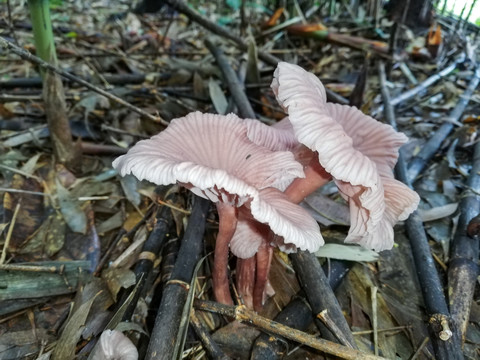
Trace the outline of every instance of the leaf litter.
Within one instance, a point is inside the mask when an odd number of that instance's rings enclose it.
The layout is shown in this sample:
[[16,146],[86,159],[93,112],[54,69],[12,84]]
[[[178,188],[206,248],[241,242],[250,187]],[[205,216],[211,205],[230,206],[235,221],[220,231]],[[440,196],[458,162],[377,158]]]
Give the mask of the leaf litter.
[[[230,91],[204,41],[214,38],[245,85],[245,91],[258,119],[270,124],[284,116],[269,88],[274,68],[262,55],[266,53],[297,64],[316,74],[341,102],[353,94],[367,56],[367,75],[361,110],[383,121],[376,63],[382,57],[392,62],[387,85],[394,99],[428,79],[464,54],[468,59],[416,95],[397,103],[397,126],[411,138],[403,153],[407,161],[419,153],[433,133],[446,121],[455,125],[413,184],[423,199],[419,210],[444,290],[448,297],[447,278],[453,239],[459,225],[462,192],[473,188],[466,181],[472,170],[474,148],[478,142],[479,92],[474,90],[471,101],[456,119],[455,108],[478,68],[476,54],[478,28],[437,10],[436,21],[442,28],[440,40],[437,35],[426,38],[428,26],[400,25],[397,47],[386,53],[385,37],[392,36],[394,22],[388,17],[378,17],[362,4],[354,10],[342,2],[332,2],[331,10],[307,0],[281,10],[269,3],[259,7],[245,1],[244,16],[228,7],[241,5],[231,1],[226,8],[207,2],[192,2],[194,10],[248,40],[243,49],[165,5],[155,14],[129,12],[126,1],[115,5],[62,3],[51,9],[60,65],[82,78],[167,121],[194,111],[225,113],[235,109]],[[0,268],[0,359],[46,359],[87,358],[103,330],[111,320],[132,339],[139,349],[148,343],[154,320],[150,312],[158,306],[172,266],[168,261],[176,258],[176,243],[186,230],[192,205],[190,194],[173,186],[153,191],[152,184],[137,181],[134,177],[121,178],[112,173],[111,161],[140,139],[148,138],[166,127],[70,81],[65,81],[70,124],[77,145],[84,149],[80,171],[74,172],[55,163],[41,98],[39,73],[32,64],[3,49],[0,55],[6,70],[0,76],[0,188],[2,199],[0,229],[3,245],[9,236],[6,261]],[[335,292],[360,350],[371,355],[376,347],[383,358],[430,359],[436,356],[409,242],[400,223],[395,229],[395,248],[379,254],[342,244],[350,223],[348,209],[336,190],[328,188],[301,203],[320,224],[328,243],[317,255],[327,271],[335,261],[348,261],[350,271],[343,277]],[[233,358],[249,358],[253,340],[259,335],[258,329],[228,321],[217,315],[195,310],[196,315],[224,352]],[[260,315],[273,319],[301,290],[287,255],[275,252],[270,279],[276,294],[268,299]],[[25,48],[34,51],[28,16],[20,3],[11,2],[10,16],[0,36],[15,39]],[[471,298],[470,322],[462,336],[464,358],[473,359],[480,355],[480,317],[478,287]],[[141,249],[163,221],[155,213],[166,206],[175,219],[165,225],[163,252],[153,253]],[[213,301],[210,278],[212,262],[211,254],[196,273],[195,298]],[[207,345],[189,331],[183,349],[184,358],[212,358]],[[326,358],[322,353],[282,339],[289,350],[281,354],[285,359]],[[214,212],[208,212],[203,255],[211,253],[218,225]],[[142,275],[142,286],[129,293],[139,279],[136,265],[151,259],[151,269]],[[130,312],[131,327],[122,322],[123,314]],[[318,329],[312,324],[305,331],[318,335]],[[2,13],[7,13],[7,3],[1,3]],[[177,200],[168,200],[174,191]],[[18,204],[18,217],[12,218]]]

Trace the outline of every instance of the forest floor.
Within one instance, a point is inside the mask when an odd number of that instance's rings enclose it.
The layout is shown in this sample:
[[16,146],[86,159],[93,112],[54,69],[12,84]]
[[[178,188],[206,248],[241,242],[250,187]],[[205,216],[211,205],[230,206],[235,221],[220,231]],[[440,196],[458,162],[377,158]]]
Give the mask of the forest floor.
[[[139,141],[163,131],[169,121],[192,112],[243,114],[223,74],[226,65],[235,71],[257,119],[270,125],[286,116],[270,87],[277,59],[299,65],[318,76],[326,87],[328,101],[353,105],[382,122],[395,123],[410,139],[402,149],[409,179],[421,198],[418,214],[395,227],[395,247],[379,253],[343,243],[350,222],[348,208],[332,183],[306,199],[302,205],[319,222],[326,244],[315,254],[323,265],[363,360],[374,353],[387,359],[433,359],[454,352],[456,358],[476,359],[480,357],[480,294],[478,290],[478,236],[475,216],[480,212],[480,144],[477,137],[480,120],[480,92],[476,90],[480,73],[476,60],[480,30],[452,18],[437,16],[440,31],[397,25],[384,12],[375,21],[361,5],[356,15],[339,1],[331,11],[309,0],[283,10],[233,1],[217,1],[189,8],[207,20],[201,24],[173,0],[176,9],[165,5],[155,14],[136,14],[128,10],[128,2],[66,2],[50,7],[60,68],[92,84],[91,90],[71,80],[63,81],[74,145],[82,151],[79,169],[56,163],[45,117],[41,78],[37,66],[4,48],[0,49],[0,234],[0,359],[54,359],[87,358],[105,329],[116,329],[129,336],[143,359],[147,351],[159,304],[166,289],[192,212],[193,194],[177,185],[160,186],[128,176],[121,178],[112,167],[112,161]],[[308,341],[320,334],[310,313],[302,330],[305,337],[292,335],[295,341],[270,337],[261,344],[256,340],[264,325],[257,323],[261,316],[271,320],[292,301],[305,298],[289,257],[275,250],[269,279],[275,292],[258,314],[243,324],[228,317],[198,309],[211,303],[186,304],[185,320],[192,306],[190,321],[180,326],[185,338],[177,334],[179,317],[170,335],[178,349],[177,358],[199,359],[208,358],[260,358],[258,346],[272,346],[271,358],[302,359],[329,358]],[[187,293],[198,299],[213,300],[211,273],[218,220],[214,205],[207,211],[202,257]],[[14,1],[0,3],[0,36],[30,52],[36,53],[27,7]],[[395,118],[385,116],[382,92],[389,91]],[[132,104],[130,109],[95,90],[100,88]],[[147,260],[144,244],[153,242],[160,250]],[[334,352],[333,342],[322,345],[341,358],[353,358],[351,353]],[[435,316],[449,320],[450,328],[433,326]],[[235,279],[235,260],[230,260],[231,278]],[[388,44],[396,25],[397,42]],[[228,61],[219,67],[218,53]],[[382,80],[382,64],[386,67],[387,80]],[[198,336],[204,329],[207,339]],[[167,351],[162,358],[175,356]]]

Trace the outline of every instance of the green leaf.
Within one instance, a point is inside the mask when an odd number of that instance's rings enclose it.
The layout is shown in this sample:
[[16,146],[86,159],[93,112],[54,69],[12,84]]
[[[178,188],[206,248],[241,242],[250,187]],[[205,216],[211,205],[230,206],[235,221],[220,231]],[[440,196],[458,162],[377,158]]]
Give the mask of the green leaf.
[[341,260],[355,261],[360,262],[368,262],[377,261],[379,257],[379,254],[371,250],[365,249],[359,246],[353,245],[331,244],[325,244],[314,254],[318,257],[323,257]]
[[210,97],[217,112],[218,113],[223,115],[226,114],[228,106],[228,102],[223,91],[217,81],[210,79],[209,82],[209,91]]

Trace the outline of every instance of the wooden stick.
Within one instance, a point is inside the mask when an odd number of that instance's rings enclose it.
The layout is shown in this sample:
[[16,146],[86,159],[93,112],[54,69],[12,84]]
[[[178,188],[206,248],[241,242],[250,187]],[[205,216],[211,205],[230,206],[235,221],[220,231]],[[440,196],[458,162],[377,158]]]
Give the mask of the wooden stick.
[[236,320],[255,326],[269,333],[272,333],[308,346],[321,351],[344,359],[378,360],[384,358],[369,354],[364,353],[360,351],[319,338],[313,336],[306,333],[281,324],[263,317],[248,309],[244,305],[236,306],[231,306],[215,303],[208,301],[195,300],[194,306],[200,310],[213,312],[232,317]]
[[209,358],[213,360],[230,360],[231,358],[227,356],[213,340],[205,327],[201,321],[196,315],[195,311],[192,307],[190,314],[190,322],[201,341],[205,349],[209,355]]
[[[197,23],[208,30],[220,36],[233,41],[242,51],[247,51],[248,46],[246,42],[240,37],[234,34],[230,29],[221,26],[211,21],[187,5],[184,1],[180,0],[166,0],[166,2],[172,7],[187,16],[191,20]],[[258,54],[259,58],[269,64],[274,66],[281,60],[265,52],[259,51]]]
[[207,47],[215,58],[218,66],[223,74],[226,83],[230,91],[230,93],[238,109],[238,114],[243,118],[248,118],[255,119],[255,113],[244,91],[244,87],[238,79],[237,75],[232,68],[223,52],[208,39],[205,42]]
[[[455,70],[455,69],[465,58],[463,53],[462,56],[458,57],[453,63],[436,74],[431,76],[425,80],[417,86],[395,97],[390,100],[390,105],[395,106],[412,98],[429,87]],[[371,116],[375,117],[381,115],[384,110],[384,105],[381,105],[371,111]]]

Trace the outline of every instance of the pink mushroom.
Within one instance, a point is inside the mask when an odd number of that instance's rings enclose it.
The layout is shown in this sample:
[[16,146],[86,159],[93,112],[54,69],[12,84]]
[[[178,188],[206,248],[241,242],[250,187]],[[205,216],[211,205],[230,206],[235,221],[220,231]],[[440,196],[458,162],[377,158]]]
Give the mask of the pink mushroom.
[[[209,199],[216,203],[219,217],[219,231],[216,240],[213,275],[213,287],[217,301],[227,304],[233,304],[229,291],[227,266],[228,262],[229,245],[237,227],[241,228],[244,217],[252,217],[288,241],[295,241],[301,249],[316,250],[323,242],[317,223],[299,206],[290,203],[278,188],[283,190],[294,178],[303,176],[302,166],[294,158],[292,153],[285,151],[273,151],[252,142],[247,136],[247,127],[244,121],[232,114],[225,116],[195,112],[181,118],[173,120],[166,130],[148,140],[139,141],[127,154],[116,159],[113,164],[122,176],[131,173],[141,180],[145,179],[157,184],[165,185],[179,182],[199,196]],[[257,256],[256,262],[258,267],[257,280],[259,284],[266,283],[269,265],[268,258],[268,250],[264,251],[262,244],[245,239],[245,244],[232,246],[232,253],[241,257],[253,257],[261,247],[261,255]]]
[[418,195],[393,177],[393,168],[397,160],[399,147],[407,141],[406,135],[395,131],[391,126],[380,123],[353,107],[327,103],[324,87],[316,76],[295,65],[281,62],[277,67],[272,84],[272,88],[280,105],[287,111],[296,139],[316,154],[305,168],[305,177],[295,179],[285,192],[290,201],[298,203],[315,190],[333,178],[341,194],[349,202],[351,217],[351,225],[346,241],[358,244],[379,251],[393,247],[393,226],[397,221],[406,219],[411,212],[418,206],[419,199]]

